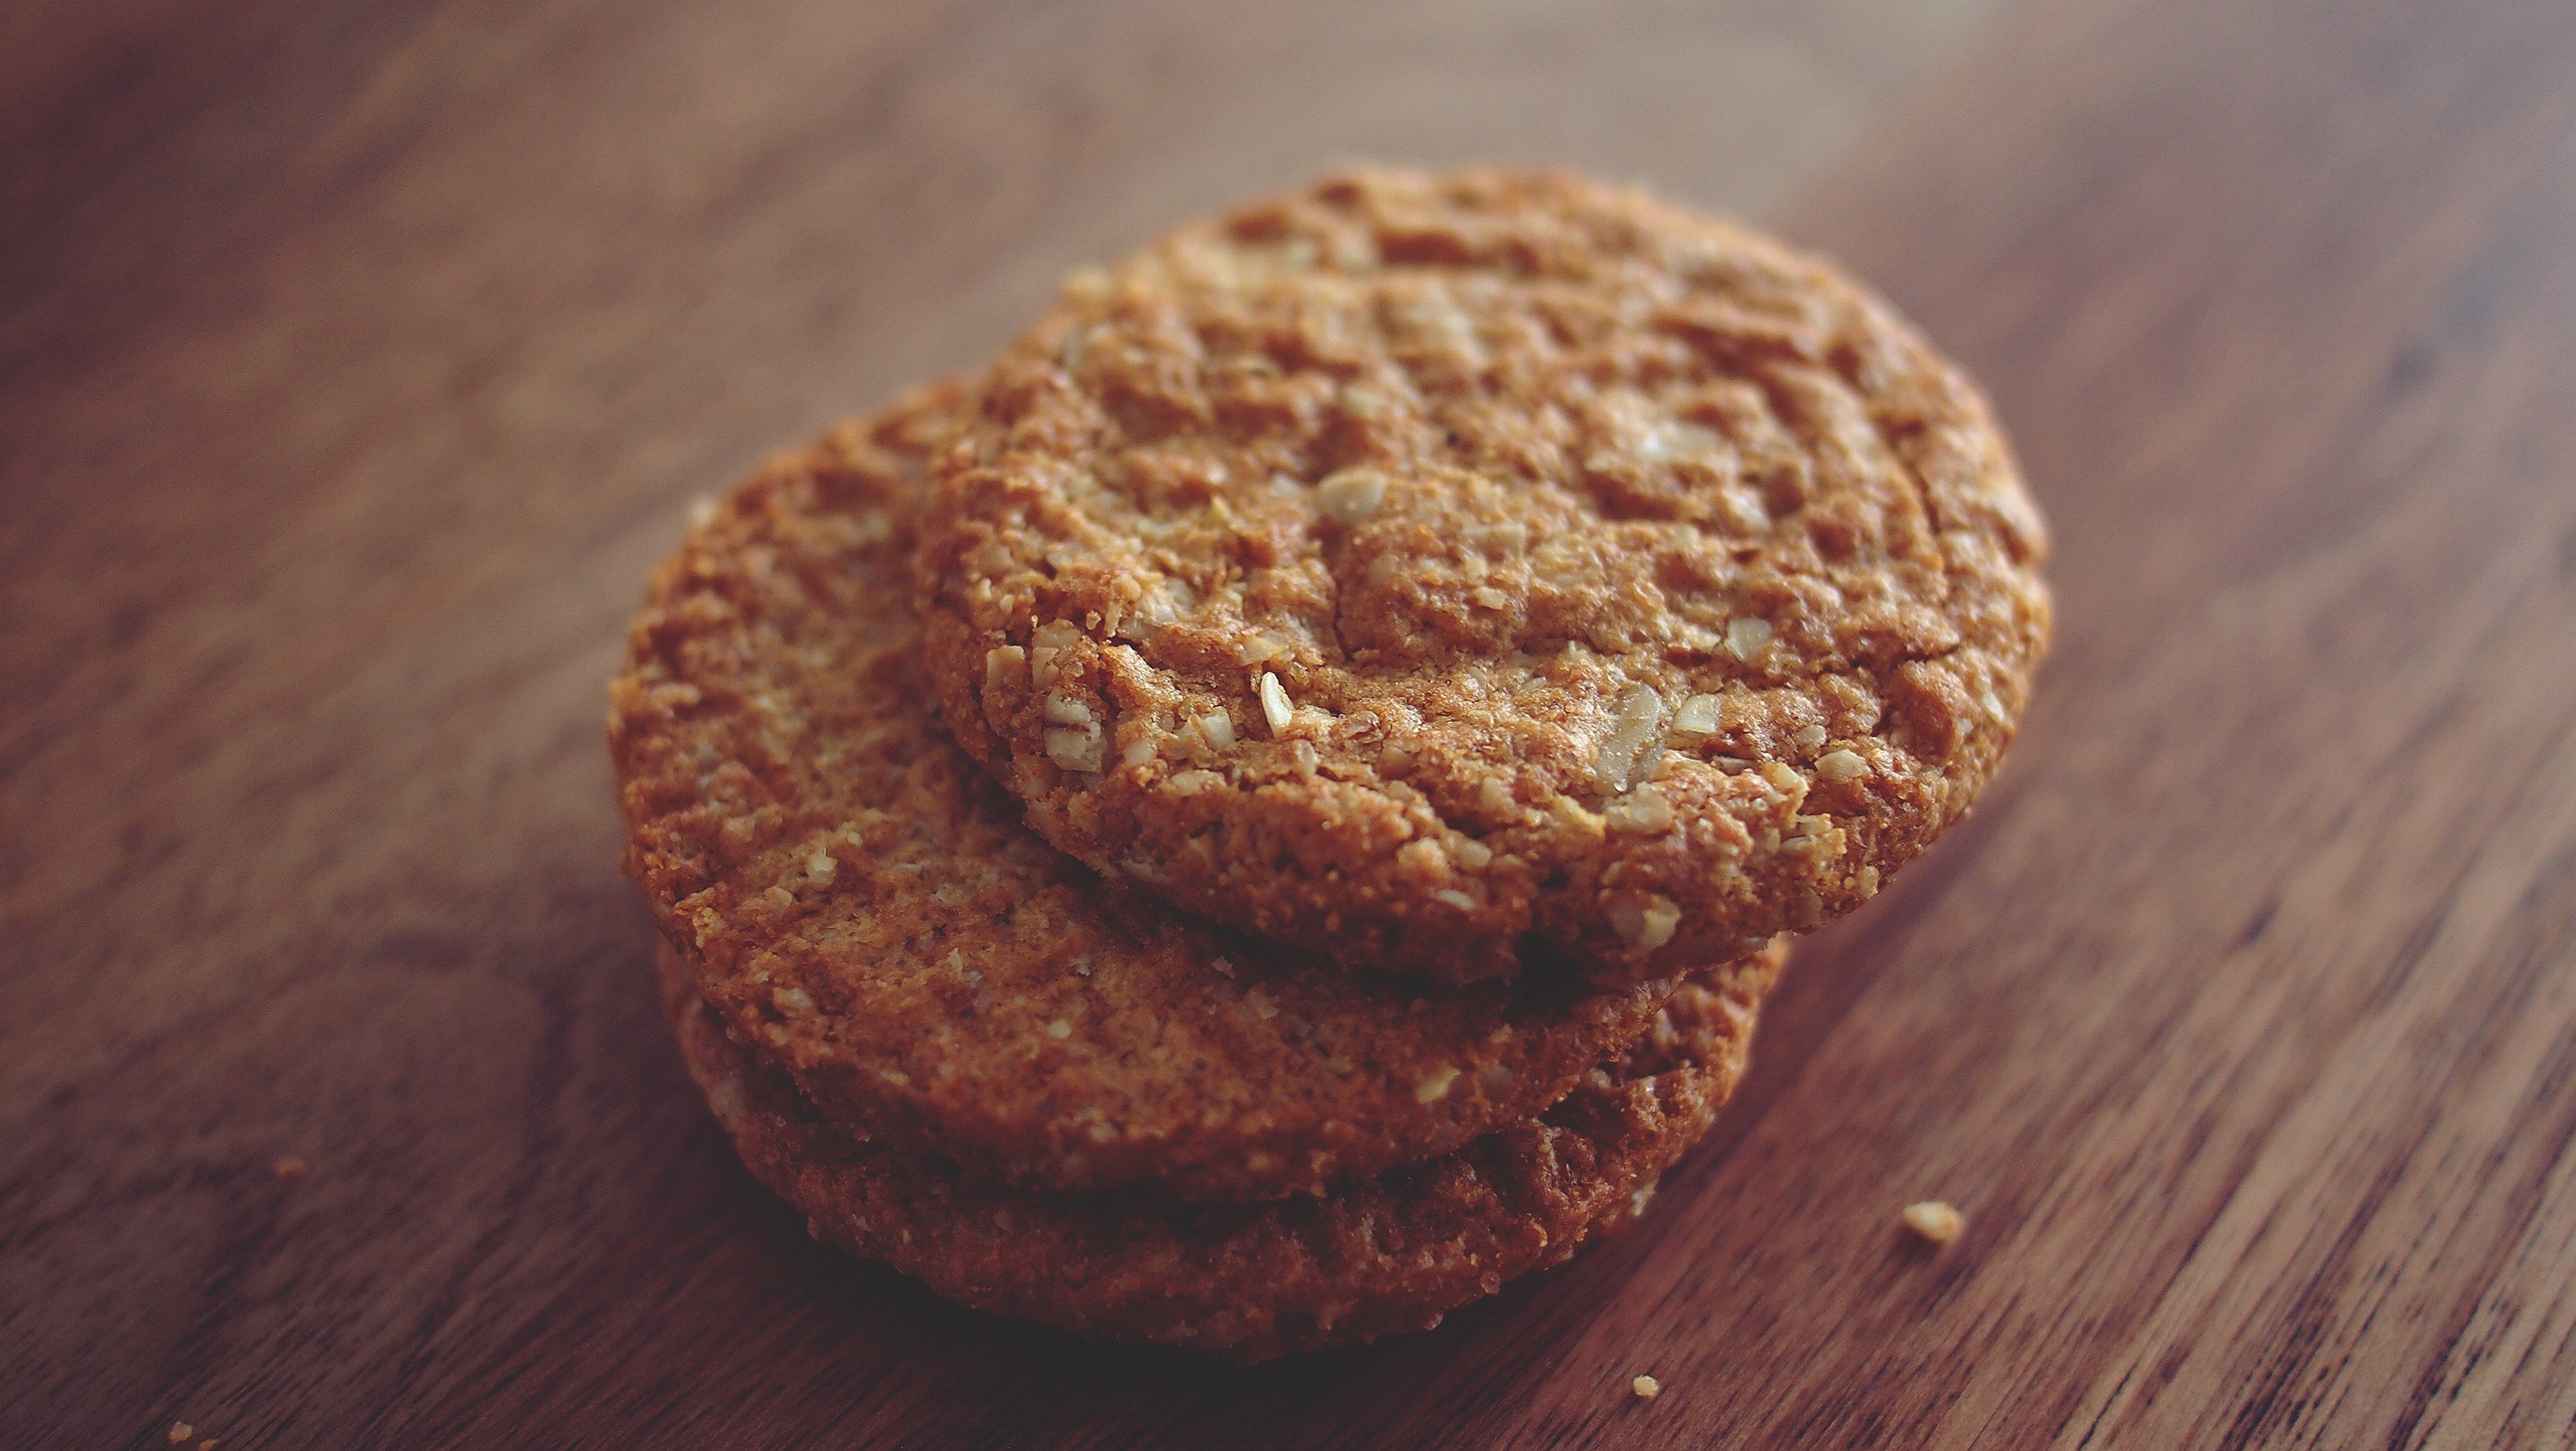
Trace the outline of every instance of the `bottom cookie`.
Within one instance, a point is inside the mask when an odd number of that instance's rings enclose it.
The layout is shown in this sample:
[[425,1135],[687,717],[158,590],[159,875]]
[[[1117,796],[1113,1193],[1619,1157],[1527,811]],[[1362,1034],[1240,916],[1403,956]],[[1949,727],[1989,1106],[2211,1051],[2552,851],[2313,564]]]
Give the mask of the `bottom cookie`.
[[1435,1326],[1448,1311],[1497,1292],[1508,1279],[1564,1261],[1583,1242],[1637,1218],[1664,1171],[1703,1136],[1743,1073],[1757,1010],[1786,956],[1778,943],[1760,955],[1705,971],[1677,992],[1644,1040],[1590,1074],[1545,1114],[1495,1130],[1455,1151],[1313,1196],[1231,1205],[1185,1203],[1144,1193],[1051,1197],[966,1176],[944,1160],[895,1153],[824,1119],[787,1078],[736,1044],[694,994],[687,968],[665,947],[660,960],[663,995],[692,1074],[753,1175],[804,1213],[815,1236],[918,1278],[947,1299],[1093,1337],[1179,1346],[1243,1362]]

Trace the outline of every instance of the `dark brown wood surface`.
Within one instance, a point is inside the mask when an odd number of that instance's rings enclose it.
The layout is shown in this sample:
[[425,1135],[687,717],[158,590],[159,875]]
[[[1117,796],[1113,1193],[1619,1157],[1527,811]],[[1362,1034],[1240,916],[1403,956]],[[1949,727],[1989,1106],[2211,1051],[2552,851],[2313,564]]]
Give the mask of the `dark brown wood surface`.
[[[1731,6],[1045,4],[32,0],[0,12],[0,1445],[160,1446],[174,1421],[225,1446],[2565,1446],[2576,1439],[2576,7],[2329,0],[1754,0]],[[972,364],[1042,300],[1060,269],[1349,155],[1564,160],[1751,214],[1862,269],[1988,382],[2059,534],[2060,641],[2010,767],[1973,818],[1862,913],[1811,940],[1764,1024],[1748,1089],[1639,1229],[1424,1336],[1243,1372],[975,1317],[819,1248],[740,1171],[686,1082],[650,997],[647,924],[620,879],[600,717],[624,618],[695,494],[912,377]],[[1969,1233],[1937,1255],[1905,1240],[1895,1211],[1922,1196],[1961,1204]]]

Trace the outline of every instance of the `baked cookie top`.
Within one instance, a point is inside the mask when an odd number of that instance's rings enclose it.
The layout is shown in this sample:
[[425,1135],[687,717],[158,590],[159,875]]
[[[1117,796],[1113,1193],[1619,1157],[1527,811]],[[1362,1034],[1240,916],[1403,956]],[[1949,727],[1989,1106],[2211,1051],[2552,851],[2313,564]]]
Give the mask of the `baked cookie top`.
[[1145,1195],[1065,1196],[1014,1190],[855,1136],[729,1035],[721,1019],[694,997],[691,969],[664,951],[664,996],[692,1074],[753,1174],[803,1212],[814,1235],[891,1265],[961,1303],[1098,1337],[1159,1342],[1244,1362],[1427,1327],[1520,1274],[1565,1260],[1584,1241],[1640,1215],[1664,1171],[1701,1138],[1742,1075],[1759,1005],[1780,967],[1776,950],[1684,983],[1640,1039],[1592,1068],[1568,1095],[1542,1114],[1505,1123],[1449,1153],[1360,1179],[1322,1196],[1196,1207]]
[[1644,1031],[1686,965],[1606,990],[1536,983],[1425,997],[1398,982],[1357,979],[1303,953],[1248,941],[1097,878],[1026,831],[1019,807],[946,739],[920,666],[908,571],[923,464],[967,410],[959,390],[942,386],[766,466],[705,513],[655,579],[612,694],[610,738],[629,839],[625,865],[705,997],[744,1041],[859,1132],[952,1156],[987,1174],[1063,1191],[1152,1183],[1181,1198],[1244,1199],[1288,1193],[1442,1151],[1554,1102],[1589,1068]]
[[2048,630],[2043,527],[1984,403],[1888,306],[1829,267],[1748,231],[1558,173],[1366,171],[1186,227],[1106,271],[1082,275],[997,364],[970,447],[944,466],[918,561],[931,672],[959,739],[1026,803],[1030,825],[1072,856],[1190,909],[1360,965],[1459,981],[1509,977],[1540,944],[1606,981],[1735,952],[1777,930],[1811,927],[1863,900],[1969,805],[2011,736]]

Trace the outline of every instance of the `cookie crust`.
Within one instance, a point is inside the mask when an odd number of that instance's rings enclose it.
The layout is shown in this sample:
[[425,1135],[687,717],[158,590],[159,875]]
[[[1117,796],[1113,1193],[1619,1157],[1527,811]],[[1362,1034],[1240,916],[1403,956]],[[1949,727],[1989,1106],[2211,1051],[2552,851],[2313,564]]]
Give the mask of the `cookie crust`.
[[1441,1158],[1396,1168],[1325,1194],[1251,1205],[1191,1206],[1140,1195],[1067,1199],[1004,1188],[863,1139],[825,1117],[787,1078],[728,1037],[722,1020],[694,996],[694,970],[666,946],[660,958],[665,999],[692,1074],[753,1175],[804,1213],[816,1237],[888,1264],[967,1306],[1061,1327],[1083,1336],[1160,1343],[1246,1362],[1434,1326],[1452,1309],[1497,1292],[1508,1279],[1566,1260],[1582,1243],[1641,1215],[1661,1174],[1702,1137],[1744,1070],[1756,1010],[1783,957],[1775,950],[1683,986],[1636,1046],[1597,1069],[1546,1114],[1506,1125]]
[[2011,738],[2049,629],[2044,528],[1983,399],[1883,302],[1824,264],[1742,229],[1557,173],[1368,171],[1186,227],[1106,272],[1083,276],[997,363],[970,446],[945,464],[918,561],[931,674],[959,739],[1026,803],[1029,823],[1059,849],[1188,909],[1361,966],[1464,982],[1513,976],[1540,946],[1607,982],[1716,958],[1849,910],[1967,809]]
[[1545,1108],[1648,1023],[1680,980],[1676,969],[1603,989],[1537,981],[1428,996],[1199,923],[1068,862],[1020,825],[1020,809],[945,738],[919,663],[908,566],[924,465],[968,411],[962,390],[943,384],[763,468],[704,515],[655,580],[612,695],[610,738],[629,840],[624,864],[708,1002],[831,1114],[882,1141],[953,1156],[983,1174],[1052,1190],[1086,1192],[1147,1183],[1176,1198],[1223,1201],[1276,1197],[1444,1151]]

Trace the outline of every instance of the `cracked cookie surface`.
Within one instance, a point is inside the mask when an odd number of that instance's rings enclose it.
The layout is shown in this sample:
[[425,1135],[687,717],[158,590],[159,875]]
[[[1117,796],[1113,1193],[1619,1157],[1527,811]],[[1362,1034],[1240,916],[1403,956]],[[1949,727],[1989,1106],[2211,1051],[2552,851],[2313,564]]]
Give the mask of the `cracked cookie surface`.
[[723,1021],[694,996],[694,970],[666,946],[660,959],[665,1001],[693,1076],[752,1174],[806,1215],[814,1236],[887,1264],[970,1306],[1102,1338],[1148,1341],[1246,1361],[1432,1327],[1452,1309],[1497,1292],[1508,1279],[1566,1260],[1585,1241],[1624,1226],[1644,1212],[1662,1173],[1702,1138],[1743,1073],[1759,1006],[1783,959],[1777,948],[1683,984],[1636,1043],[1604,1060],[1547,1112],[1502,1125],[1449,1153],[1307,1196],[1256,1204],[1191,1206],[1149,1195],[1057,1196],[1014,1190],[852,1135],[727,1033]]
[[1687,965],[1608,988],[1534,982],[1425,996],[1403,983],[1344,974],[1312,954],[1249,941],[1095,877],[1030,834],[1011,800],[946,738],[921,667],[908,571],[923,470],[969,409],[965,393],[944,385],[765,466],[703,515],[656,577],[611,694],[610,741],[629,838],[625,866],[713,1008],[836,1117],[881,1140],[950,1155],[989,1176],[1071,1192],[1147,1183],[1182,1199],[1243,1200],[1281,1195],[1443,1151],[1544,1108],[1651,1021]]
[[1026,803],[1029,823],[1063,851],[1189,909],[1362,966],[1461,982],[1513,976],[1535,953],[1612,982],[1732,954],[1776,931],[1810,928],[1860,902],[1966,809],[2010,740],[2048,631],[2044,529],[1985,404],[1887,305],[1823,264],[1742,229],[1559,174],[1359,172],[1185,228],[1108,270],[1082,275],[996,365],[970,446],[944,465],[918,564],[931,672],[959,739]]

